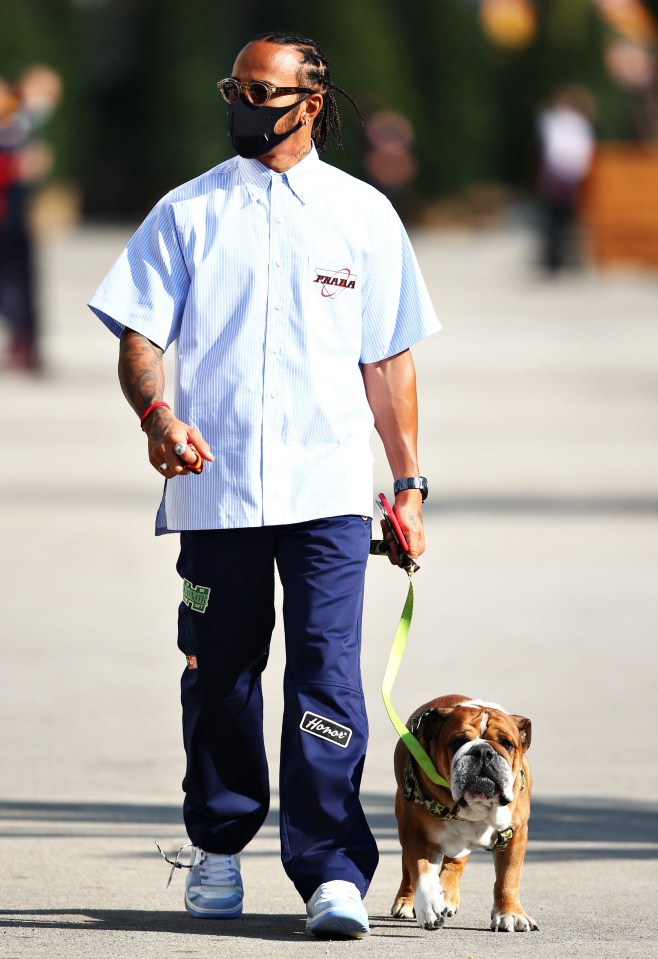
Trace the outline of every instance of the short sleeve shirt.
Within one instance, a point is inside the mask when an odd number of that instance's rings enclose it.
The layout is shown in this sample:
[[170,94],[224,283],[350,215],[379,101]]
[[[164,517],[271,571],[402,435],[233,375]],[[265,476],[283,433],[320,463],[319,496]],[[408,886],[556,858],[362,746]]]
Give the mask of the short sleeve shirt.
[[406,232],[388,200],[374,188],[319,160],[315,150],[286,173],[276,174],[258,161],[235,157],[166,195],[141,225],[90,301],[90,308],[117,337],[129,327],[164,349],[176,344],[175,415],[201,432],[216,457],[199,476],[192,474],[166,481],[155,532],[279,525],[344,514],[372,515],[372,456],[368,445],[374,421],[365,392],[360,366],[395,355],[440,328]]

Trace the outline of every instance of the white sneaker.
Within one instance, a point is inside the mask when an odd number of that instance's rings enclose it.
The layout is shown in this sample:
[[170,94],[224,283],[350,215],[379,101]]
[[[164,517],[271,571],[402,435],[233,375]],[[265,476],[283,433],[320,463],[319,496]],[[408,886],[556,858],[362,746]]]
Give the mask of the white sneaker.
[[192,855],[192,865],[186,878],[185,906],[188,913],[197,918],[214,918],[227,919],[239,917],[242,913],[243,901],[243,888],[240,870],[240,855],[217,854],[207,852],[195,846]]
[[335,880],[321,884],[306,904],[307,912],[306,932],[319,937],[340,937],[361,938],[369,934],[368,916],[359,891],[353,883],[341,880]]

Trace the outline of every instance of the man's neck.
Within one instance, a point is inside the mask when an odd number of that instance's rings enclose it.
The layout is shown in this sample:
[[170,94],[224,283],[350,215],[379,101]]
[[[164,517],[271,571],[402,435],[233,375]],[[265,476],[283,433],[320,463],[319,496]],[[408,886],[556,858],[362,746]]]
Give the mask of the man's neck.
[[292,145],[293,149],[284,153],[280,151],[282,147],[286,146],[286,141],[273,151],[258,158],[259,162],[276,173],[283,173],[295,166],[311,153],[313,148],[312,143],[309,137],[308,142]]

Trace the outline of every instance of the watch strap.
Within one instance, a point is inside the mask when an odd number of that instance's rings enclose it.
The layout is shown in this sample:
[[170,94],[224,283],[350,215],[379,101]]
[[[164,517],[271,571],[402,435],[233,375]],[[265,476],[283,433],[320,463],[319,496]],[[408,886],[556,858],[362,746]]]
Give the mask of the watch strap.
[[426,477],[422,476],[415,477],[407,477],[399,479],[394,482],[394,493],[397,494],[399,492],[410,489],[417,489],[421,491],[423,503],[426,499],[428,494],[428,483]]

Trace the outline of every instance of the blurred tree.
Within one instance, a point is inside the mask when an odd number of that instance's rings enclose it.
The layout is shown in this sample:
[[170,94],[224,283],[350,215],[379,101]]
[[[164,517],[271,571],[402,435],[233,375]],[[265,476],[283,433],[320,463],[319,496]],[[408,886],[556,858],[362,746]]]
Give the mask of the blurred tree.
[[476,17],[477,7],[462,0],[417,0],[413,16],[408,16],[408,9],[394,3],[397,16],[397,32],[405,39],[406,59],[405,69],[411,81],[412,93],[408,102],[409,115],[417,131],[420,164],[419,191],[432,196],[454,193],[475,180],[490,179],[499,173],[499,157],[503,127],[501,106],[498,101],[494,60],[485,42]]

